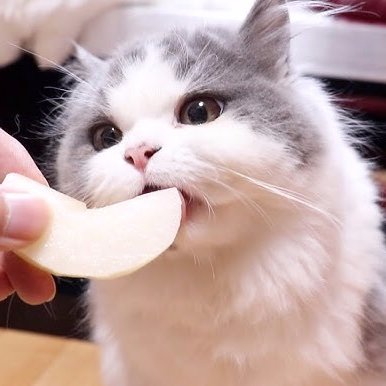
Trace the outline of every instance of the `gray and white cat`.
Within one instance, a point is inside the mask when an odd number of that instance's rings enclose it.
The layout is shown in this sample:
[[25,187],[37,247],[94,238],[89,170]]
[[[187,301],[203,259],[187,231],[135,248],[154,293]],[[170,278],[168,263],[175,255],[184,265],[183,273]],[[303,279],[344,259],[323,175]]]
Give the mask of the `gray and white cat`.
[[215,30],[175,31],[132,47],[124,47],[107,61],[84,56],[83,80],[75,88],[57,125],[61,135],[56,165],[60,190],[94,206],[103,206],[154,190],[175,186],[183,192],[187,213],[173,246],[153,263],[127,278],[92,283],[89,295],[95,337],[102,347],[105,385],[117,386],[384,386],[386,382],[386,288],[384,278],[385,254],[380,226],[381,214],[376,205],[376,190],[370,179],[369,167],[352,148],[338,113],[318,83],[297,75],[289,61],[290,34],[286,7],[280,0],[260,0],[254,6],[241,29],[236,33]]

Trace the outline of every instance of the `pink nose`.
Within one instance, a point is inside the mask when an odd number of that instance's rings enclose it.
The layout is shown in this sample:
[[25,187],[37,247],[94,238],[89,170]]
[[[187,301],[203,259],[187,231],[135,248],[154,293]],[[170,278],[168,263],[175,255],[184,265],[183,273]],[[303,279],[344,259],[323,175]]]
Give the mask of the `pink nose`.
[[150,159],[154,154],[160,150],[160,148],[157,148],[146,145],[142,145],[135,148],[130,148],[126,149],[125,153],[125,157],[126,161],[136,167],[138,170],[143,171],[146,167]]

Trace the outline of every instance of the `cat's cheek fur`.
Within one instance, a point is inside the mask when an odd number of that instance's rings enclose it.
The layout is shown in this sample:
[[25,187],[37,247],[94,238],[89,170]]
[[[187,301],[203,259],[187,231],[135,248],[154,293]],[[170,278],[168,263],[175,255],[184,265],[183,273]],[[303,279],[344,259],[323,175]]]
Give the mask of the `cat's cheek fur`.
[[84,189],[87,193],[89,204],[95,207],[109,205],[118,202],[133,198],[142,193],[144,186],[144,179],[140,172],[125,160],[124,153],[124,147],[120,144],[96,153],[87,161],[86,166],[87,172],[84,183]]

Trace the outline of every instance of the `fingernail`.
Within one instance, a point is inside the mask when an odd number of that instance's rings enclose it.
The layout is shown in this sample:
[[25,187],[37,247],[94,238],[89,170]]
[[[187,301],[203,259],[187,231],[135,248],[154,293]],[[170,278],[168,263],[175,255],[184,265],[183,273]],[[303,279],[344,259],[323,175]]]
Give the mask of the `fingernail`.
[[38,237],[44,229],[46,223],[44,203],[39,199],[25,193],[4,193],[3,197],[7,209],[5,225],[2,236],[2,239],[6,241],[15,240],[32,240]]

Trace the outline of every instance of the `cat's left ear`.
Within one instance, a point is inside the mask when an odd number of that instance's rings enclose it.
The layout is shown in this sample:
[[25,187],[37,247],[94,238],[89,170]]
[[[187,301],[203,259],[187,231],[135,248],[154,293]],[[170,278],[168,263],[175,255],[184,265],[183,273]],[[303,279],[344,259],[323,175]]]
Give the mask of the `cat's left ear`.
[[290,29],[287,5],[285,0],[257,0],[247,17],[239,32],[239,36],[241,47],[253,61],[258,71],[262,71],[268,75],[277,78],[281,78],[286,77],[289,72]]

